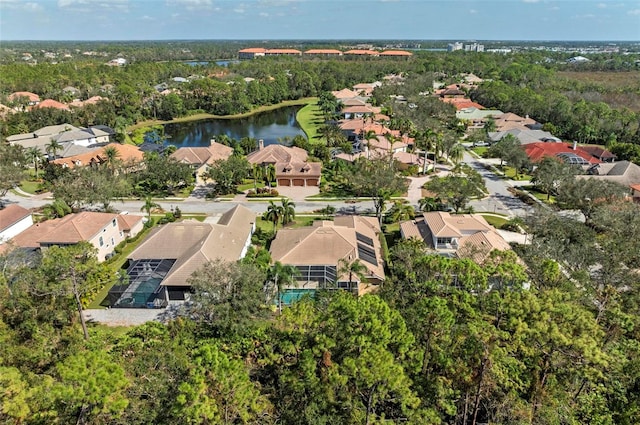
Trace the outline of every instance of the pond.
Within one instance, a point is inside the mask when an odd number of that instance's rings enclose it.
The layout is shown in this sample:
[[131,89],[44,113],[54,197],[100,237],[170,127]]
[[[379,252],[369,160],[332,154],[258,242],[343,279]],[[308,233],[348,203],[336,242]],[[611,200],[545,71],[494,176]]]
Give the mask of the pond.
[[234,139],[239,140],[245,137],[250,137],[258,140],[263,139],[266,145],[278,143],[278,139],[286,137],[292,138],[298,135],[305,136],[296,119],[296,113],[302,106],[286,107],[238,119],[219,119],[203,120],[181,123],[173,123],[165,125],[165,135],[168,139],[165,143],[181,147],[191,147],[208,146],[211,139],[219,135],[224,134]]

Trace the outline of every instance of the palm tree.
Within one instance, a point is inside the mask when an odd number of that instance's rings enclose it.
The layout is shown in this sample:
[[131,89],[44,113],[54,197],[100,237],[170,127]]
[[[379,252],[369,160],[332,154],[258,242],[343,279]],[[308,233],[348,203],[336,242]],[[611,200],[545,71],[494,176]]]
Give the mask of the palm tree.
[[252,173],[254,180],[254,189],[257,193],[257,184],[258,180],[260,180],[264,178],[264,171],[265,171],[262,165],[260,164],[254,164],[252,168]]
[[284,198],[281,200],[282,204],[282,222],[283,226],[289,223],[295,219],[295,203],[288,198]]
[[270,186],[272,185],[270,184],[276,180],[276,169],[275,164],[270,164],[266,167],[265,174],[266,178],[269,183],[269,187]]
[[464,156],[465,148],[459,143],[454,144],[449,151],[448,155],[450,160],[455,164],[459,164],[462,160]]
[[339,259],[338,270],[338,277],[348,274],[349,278],[349,290],[353,289],[354,278],[356,278],[360,281],[363,281],[366,277],[367,267],[358,259],[351,261],[345,258]]
[[148,217],[148,221],[151,222],[151,211],[156,208],[160,208],[159,204],[154,202],[150,194],[145,197],[144,205],[140,208],[140,211],[144,211],[147,212]]
[[282,207],[277,205],[272,201],[270,201],[269,205],[265,213],[264,218],[270,221],[274,224],[274,233],[277,227],[277,224],[280,220],[283,214]]
[[119,160],[120,152],[113,146],[107,146],[103,151],[105,159],[104,161],[105,165],[109,168],[112,174],[114,174],[116,164]]
[[273,282],[277,292],[278,312],[282,313],[282,295],[284,287],[294,285],[296,284],[296,277],[300,274],[297,268],[291,265],[284,265],[278,261],[276,261],[271,268],[269,272],[269,279]]
[[394,223],[413,219],[415,216],[415,211],[413,207],[405,201],[396,201],[392,207],[389,211],[387,217]]
[[438,205],[439,203],[437,198],[430,197],[426,197],[419,200],[419,207],[421,211],[426,212],[436,211],[438,209]]
[[41,163],[42,159],[42,154],[40,150],[36,147],[30,147],[25,151],[25,155],[27,159],[27,160],[32,162],[35,170],[35,177],[37,180],[38,176],[38,165]]
[[51,139],[49,144],[45,145],[46,151],[52,155],[54,160],[55,158],[56,160],[57,152],[63,149],[63,147],[57,140],[53,139]]
[[375,131],[373,130],[368,130],[362,135],[362,139],[366,141],[367,143],[367,159],[370,159],[370,153],[371,149],[370,142],[372,140],[377,140],[377,135]]

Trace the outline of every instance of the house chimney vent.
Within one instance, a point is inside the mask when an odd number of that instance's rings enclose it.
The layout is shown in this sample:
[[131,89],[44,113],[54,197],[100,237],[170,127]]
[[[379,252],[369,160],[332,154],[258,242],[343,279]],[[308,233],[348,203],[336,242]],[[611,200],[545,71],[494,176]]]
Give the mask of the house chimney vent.
[[572,149],[575,150],[577,149],[577,141],[574,140],[573,142],[573,146]]
[[259,139],[258,144],[258,149],[260,150],[264,149],[264,141],[263,139]]

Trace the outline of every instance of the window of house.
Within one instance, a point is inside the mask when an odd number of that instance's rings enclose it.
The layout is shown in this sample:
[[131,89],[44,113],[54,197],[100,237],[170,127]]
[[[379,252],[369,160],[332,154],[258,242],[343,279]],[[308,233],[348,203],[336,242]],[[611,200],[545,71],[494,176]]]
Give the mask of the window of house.
[[113,227],[117,226],[116,225],[116,219],[113,219],[112,224]]
[[111,245],[114,246],[115,246],[115,241],[113,237],[111,239]]
[[102,247],[104,245],[104,241],[102,236],[100,236],[99,241],[99,245]]
[[437,238],[437,243],[440,244],[451,244],[452,242],[452,238]]

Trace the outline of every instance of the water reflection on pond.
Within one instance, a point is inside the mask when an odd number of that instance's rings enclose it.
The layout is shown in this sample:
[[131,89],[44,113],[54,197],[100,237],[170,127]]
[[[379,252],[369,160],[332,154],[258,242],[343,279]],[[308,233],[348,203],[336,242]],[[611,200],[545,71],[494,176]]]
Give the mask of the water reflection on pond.
[[279,138],[287,137],[292,138],[298,135],[306,136],[296,121],[296,114],[301,106],[282,108],[239,119],[217,119],[167,124],[165,128],[165,134],[168,138],[166,143],[182,147],[208,146],[211,139],[223,134],[237,140],[247,137],[264,140],[266,145],[277,143]]

